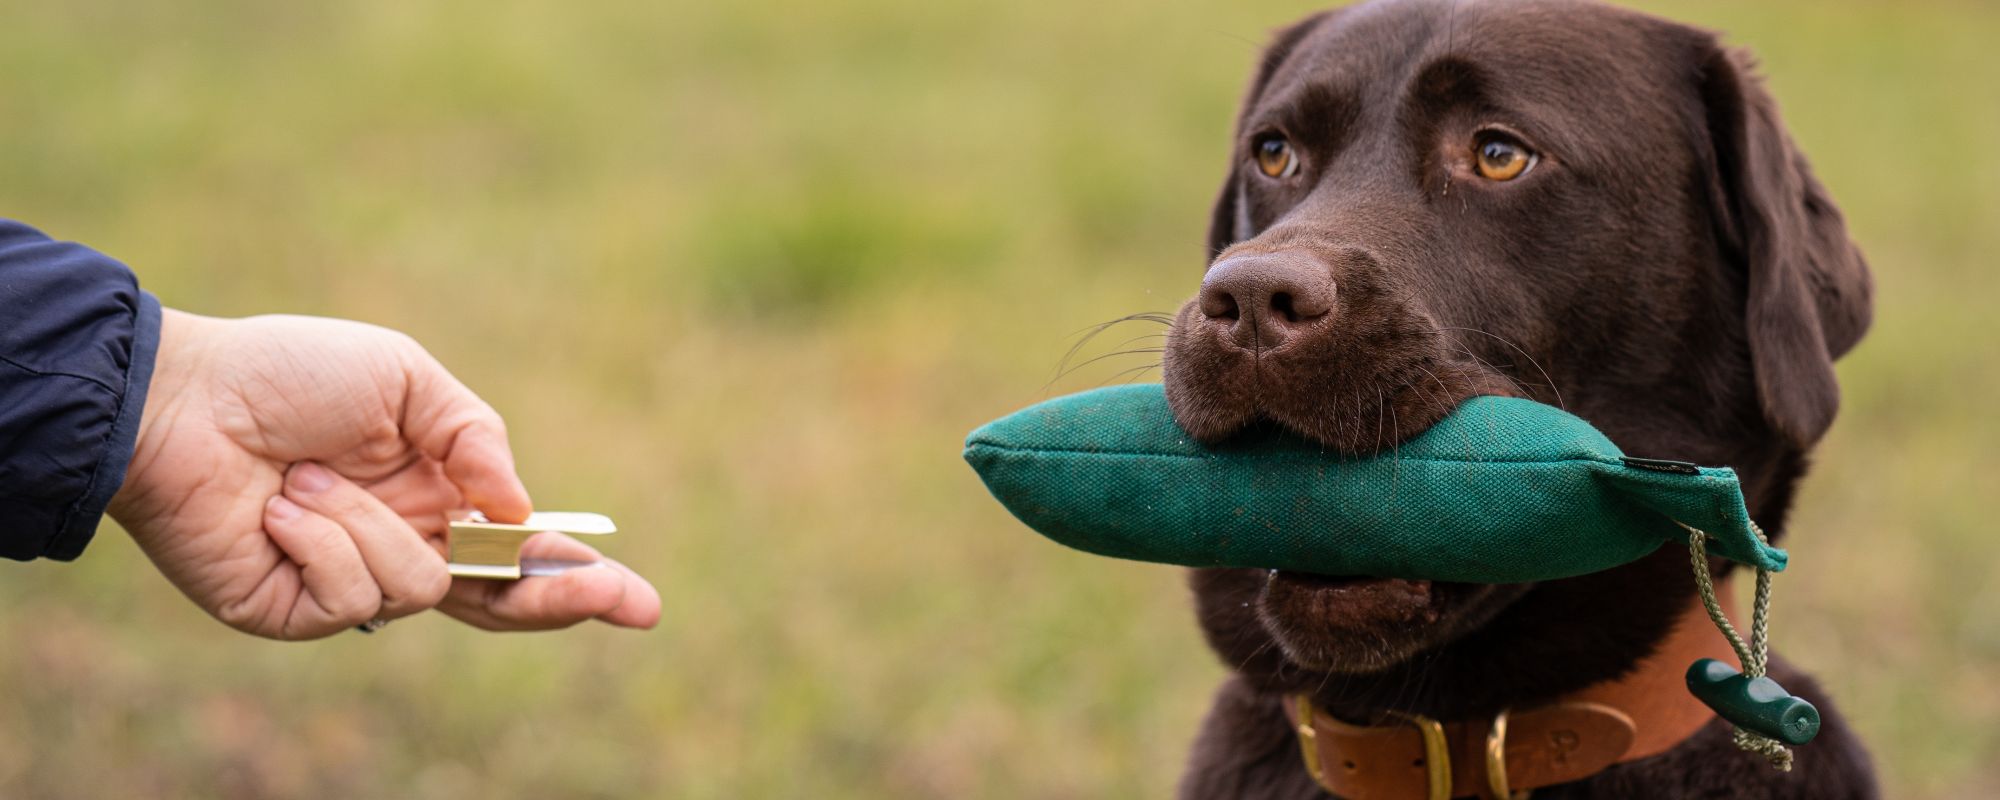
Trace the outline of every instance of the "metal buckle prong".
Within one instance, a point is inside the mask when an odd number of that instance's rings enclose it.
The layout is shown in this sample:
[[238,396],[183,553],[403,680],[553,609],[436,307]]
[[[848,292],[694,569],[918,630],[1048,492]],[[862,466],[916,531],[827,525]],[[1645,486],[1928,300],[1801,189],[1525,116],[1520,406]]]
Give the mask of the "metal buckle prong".
[[1485,753],[1488,790],[1494,800],[1529,800],[1533,790],[1524,790],[1511,794],[1507,775],[1505,755],[1508,709],[1503,709],[1495,716],[1487,737]]
[[1329,792],[1333,791],[1327,782],[1320,759],[1316,740],[1315,715],[1316,711],[1308,695],[1302,694],[1296,696],[1298,717],[1297,734],[1301,747],[1304,766],[1311,777]]

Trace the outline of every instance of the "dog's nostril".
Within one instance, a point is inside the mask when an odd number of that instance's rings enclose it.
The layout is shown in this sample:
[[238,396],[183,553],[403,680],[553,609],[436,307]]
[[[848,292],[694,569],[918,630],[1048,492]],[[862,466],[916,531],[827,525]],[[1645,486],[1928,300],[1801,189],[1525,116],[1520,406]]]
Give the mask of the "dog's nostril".
[[1270,301],[1270,307],[1281,318],[1295,322],[1299,321],[1300,315],[1294,311],[1293,296],[1287,292],[1280,291],[1272,295]]
[[1234,295],[1227,290],[1216,287],[1204,287],[1200,300],[1201,308],[1205,316],[1213,319],[1233,321],[1240,317],[1240,308]]

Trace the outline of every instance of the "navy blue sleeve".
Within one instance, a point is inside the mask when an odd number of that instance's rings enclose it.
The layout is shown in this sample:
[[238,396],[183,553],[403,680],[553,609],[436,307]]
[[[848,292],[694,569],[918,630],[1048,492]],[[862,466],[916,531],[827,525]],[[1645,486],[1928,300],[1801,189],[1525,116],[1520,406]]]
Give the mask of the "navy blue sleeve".
[[157,299],[139,289],[133,273],[119,262],[78,244],[55,241],[26,225],[0,219],[0,557],[22,560],[41,558],[74,560],[89,542],[132,457],[158,342],[161,312]]

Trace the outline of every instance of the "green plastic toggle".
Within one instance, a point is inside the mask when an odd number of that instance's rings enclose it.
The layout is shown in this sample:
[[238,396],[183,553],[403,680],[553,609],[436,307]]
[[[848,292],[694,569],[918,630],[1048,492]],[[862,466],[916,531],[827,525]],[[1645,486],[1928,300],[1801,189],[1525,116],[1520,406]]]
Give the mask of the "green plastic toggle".
[[1689,691],[1719,715],[1740,728],[1792,745],[1803,745],[1811,741],[1819,731],[1821,720],[1819,712],[1810,702],[1791,694],[1770,677],[1747,678],[1732,666],[1717,660],[1704,658],[1691,664],[1686,677]]

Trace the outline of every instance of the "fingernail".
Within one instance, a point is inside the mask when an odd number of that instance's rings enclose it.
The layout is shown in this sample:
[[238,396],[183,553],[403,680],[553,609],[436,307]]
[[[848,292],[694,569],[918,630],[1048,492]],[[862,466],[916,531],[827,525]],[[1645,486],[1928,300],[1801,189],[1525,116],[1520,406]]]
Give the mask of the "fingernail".
[[298,518],[304,509],[281,495],[271,498],[267,505],[267,512],[272,518],[282,521],[287,521]]
[[315,493],[324,491],[333,485],[333,476],[327,469],[313,462],[303,462],[293,467],[290,474],[290,485],[301,492]]

